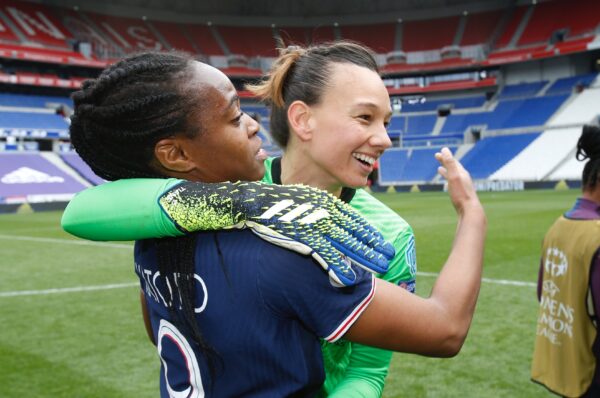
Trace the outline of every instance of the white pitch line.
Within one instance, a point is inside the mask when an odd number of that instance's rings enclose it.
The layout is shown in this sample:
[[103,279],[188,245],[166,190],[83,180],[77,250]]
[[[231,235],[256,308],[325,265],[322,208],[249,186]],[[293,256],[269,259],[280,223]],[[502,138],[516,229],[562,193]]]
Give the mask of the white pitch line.
[[[26,236],[6,235],[0,234],[0,239],[11,240],[19,240],[46,243],[51,243],[75,245],[88,246],[97,246],[131,250],[133,245],[79,240],[34,237]],[[139,285],[136,283],[130,283],[128,284],[118,284],[94,286],[84,286],[68,288],[63,288],[40,290],[0,292],[0,297],[9,297],[29,295],[42,295],[60,293],[91,291],[129,287]],[[536,287],[537,283],[512,280],[507,280],[486,278],[482,278],[482,282],[495,284],[530,287]],[[421,272],[417,272],[417,276],[436,277],[440,274],[435,273]]]
[[5,292],[0,292],[0,298],[5,297],[27,296],[40,295],[45,295],[76,292],[96,291],[107,290],[132,287],[139,286],[139,283],[122,283],[120,284],[114,284],[91,286],[80,286],[68,288],[61,288],[38,290],[9,291]]
[[[531,287],[535,287],[538,285],[533,282],[528,282],[512,280],[493,279],[489,278],[482,278],[482,282],[496,284],[507,285],[520,286]],[[417,272],[417,275],[421,276],[432,277],[436,277],[440,274],[435,273],[421,272]]]
[[[124,283],[120,284],[115,284],[92,286],[83,286],[67,288],[60,288],[40,290],[12,291],[4,292],[0,292],[0,298],[5,297],[26,296],[54,294],[93,291],[106,290],[139,286],[139,283]],[[532,287],[536,287],[536,283],[510,280],[499,280],[487,278],[482,278],[482,282],[497,284]],[[416,275],[428,277],[436,277],[439,275],[435,273],[418,272]]]
[[79,240],[62,239],[52,238],[32,237],[28,236],[8,235],[0,234],[0,239],[9,240],[16,240],[37,242],[44,243],[51,243],[72,245],[89,246],[97,246],[113,248],[126,249],[133,249],[133,246],[130,244],[122,244],[102,242]]

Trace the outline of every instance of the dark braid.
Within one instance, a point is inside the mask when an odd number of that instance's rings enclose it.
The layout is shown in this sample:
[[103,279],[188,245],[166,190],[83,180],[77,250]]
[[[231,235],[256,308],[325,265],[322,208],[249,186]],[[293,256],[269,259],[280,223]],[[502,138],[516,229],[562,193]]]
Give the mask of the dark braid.
[[[154,147],[159,140],[179,133],[192,137],[200,132],[200,127],[188,125],[188,117],[198,106],[199,98],[186,92],[185,83],[191,70],[192,58],[185,54],[173,52],[167,53],[149,52],[128,57],[104,70],[97,79],[85,81],[79,91],[73,93],[74,109],[70,127],[71,141],[77,152],[96,174],[108,180],[150,177],[167,178],[151,166],[154,155]],[[161,276],[172,288],[177,290],[181,299],[181,314],[175,310],[180,306],[172,300],[167,304],[176,326],[190,333],[198,347],[206,357],[211,375],[214,375],[215,352],[204,340],[196,321],[194,307],[194,280],[196,235],[192,235],[179,238],[160,239],[156,242],[158,266]]]
[[590,160],[585,165],[582,174],[582,185],[584,189],[593,190],[596,186],[600,177],[600,127],[591,125],[585,125],[583,128],[582,133],[578,141],[577,146],[576,159],[582,161],[588,159]]
[[[96,174],[108,180],[141,177],[160,177],[157,172],[148,166],[153,158],[154,145],[160,140],[180,131],[192,137],[197,130],[188,125],[186,116],[190,113],[193,99],[183,95],[183,79],[189,71],[191,58],[177,53],[144,53],[124,59],[103,71],[97,79],[84,82],[82,89],[72,94],[75,110],[71,118],[70,134],[72,143],[80,155],[90,166]],[[138,150],[132,151],[131,146],[135,146]]]

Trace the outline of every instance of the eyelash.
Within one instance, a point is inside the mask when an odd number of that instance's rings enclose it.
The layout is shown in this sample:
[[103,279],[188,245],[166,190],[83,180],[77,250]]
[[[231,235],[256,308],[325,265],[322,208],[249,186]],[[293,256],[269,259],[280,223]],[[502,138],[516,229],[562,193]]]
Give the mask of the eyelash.
[[233,118],[233,123],[237,126],[239,126],[241,121],[241,119],[244,114],[244,112],[241,112],[234,120]]

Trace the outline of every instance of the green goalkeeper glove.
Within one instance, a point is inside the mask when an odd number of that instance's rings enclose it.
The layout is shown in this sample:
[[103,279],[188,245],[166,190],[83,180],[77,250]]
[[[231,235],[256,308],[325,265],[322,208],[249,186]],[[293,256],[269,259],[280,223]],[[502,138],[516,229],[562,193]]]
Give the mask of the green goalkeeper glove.
[[[296,185],[287,186],[271,185],[256,182],[216,183],[212,184],[174,180],[141,180],[123,180],[88,189],[77,195],[71,202],[65,211],[62,222],[65,230],[77,236],[98,240],[124,240],[171,236],[178,236],[195,231],[235,228],[249,228],[260,237],[274,244],[306,255],[310,254],[327,272],[333,283],[344,286],[354,285],[357,276],[349,263],[358,265],[372,272],[385,273],[389,259],[394,255],[394,248],[352,208],[326,192],[311,187]],[[152,205],[155,209],[157,200],[162,213],[160,218],[148,210]],[[141,196],[135,195],[136,187],[143,187],[142,191],[153,194]]]

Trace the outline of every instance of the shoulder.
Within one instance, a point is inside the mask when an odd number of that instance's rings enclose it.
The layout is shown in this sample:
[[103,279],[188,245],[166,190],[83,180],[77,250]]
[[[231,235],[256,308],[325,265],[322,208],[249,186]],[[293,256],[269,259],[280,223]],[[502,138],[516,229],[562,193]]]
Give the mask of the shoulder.
[[371,223],[375,226],[381,225],[389,225],[391,220],[396,225],[398,229],[407,229],[411,228],[407,221],[397,213],[371,194],[363,189],[357,189],[355,194],[350,203],[351,206],[357,210]]
[[[382,278],[393,283],[406,282],[414,283],[417,267],[414,232],[411,226],[399,215],[393,210],[369,193],[363,189],[358,189],[350,205],[356,209],[363,217],[383,235],[384,239],[391,243],[394,247],[396,251],[395,257],[390,261],[389,270]],[[409,290],[414,290],[414,287],[410,287]]]

